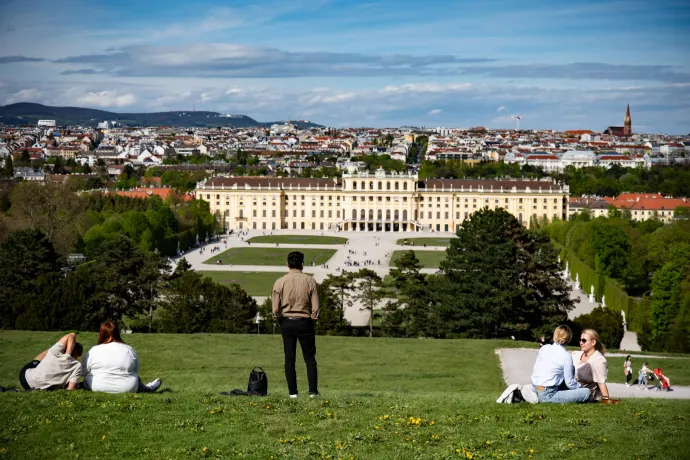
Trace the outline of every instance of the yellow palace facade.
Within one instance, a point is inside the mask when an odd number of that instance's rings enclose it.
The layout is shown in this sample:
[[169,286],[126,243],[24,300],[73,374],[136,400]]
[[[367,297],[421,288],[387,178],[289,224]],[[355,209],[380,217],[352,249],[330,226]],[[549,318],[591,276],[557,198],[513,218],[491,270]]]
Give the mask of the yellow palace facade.
[[373,173],[346,174],[336,179],[247,177],[214,177],[196,184],[196,197],[209,203],[211,212],[215,213],[228,230],[252,229],[269,230],[285,229],[300,230],[411,232],[421,231],[454,232],[458,226],[474,212],[485,207],[492,209],[502,208],[513,214],[518,220],[526,225],[534,218],[566,219],[568,214],[568,186],[542,180],[419,179],[416,174],[389,174],[382,170]]

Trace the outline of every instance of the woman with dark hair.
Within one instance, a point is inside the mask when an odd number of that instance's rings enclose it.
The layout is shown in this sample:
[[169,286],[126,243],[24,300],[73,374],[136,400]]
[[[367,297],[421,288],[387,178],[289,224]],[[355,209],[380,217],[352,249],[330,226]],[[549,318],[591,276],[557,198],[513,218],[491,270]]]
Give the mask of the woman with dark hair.
[[131,346],[125,344],[121,338],[120,333],[115,323],[110,320],[101,325],[97,345],[90,349],[84,357],[82,364],[85,388],[93,391],[111,393],[146,392],[156,391],[161,386],[161,378],[144,385],[138,375],[140,365],[137,354]]

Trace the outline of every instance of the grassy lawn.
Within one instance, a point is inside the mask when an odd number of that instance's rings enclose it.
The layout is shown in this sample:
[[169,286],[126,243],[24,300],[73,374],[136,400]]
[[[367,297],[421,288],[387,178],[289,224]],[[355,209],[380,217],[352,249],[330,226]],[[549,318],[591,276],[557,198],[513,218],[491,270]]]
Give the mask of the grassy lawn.
[[[420,263],[423,268],[438,268],[441,261],[445,259],[446,255],[445,251],[414,250],[416,256]],[[402,256],[405,251],[398,250],[393,252],[390,264],[393,268],[395,260]]]
[[254,237],[249,240],[252,243],[263,243],[298,244],[309,244],[332,245],[341,245],[346,243],[349,239],[340,237],[324,236],[300,235],[273,235],[271,236],[258,236]]
[[[164,383],[160,393],[112,395],[83,392],[0,393],[0,455],[9,458],[161,458],[414,459],[518,458],[522,459],[683,458],[688,451],[690,401],[650,400],[626,400],[617,406],[589,405],[498,405],[494,401],[503,388],[495,348],[527,344],[501,341],[385,339],[317,337],[321,399],[288,399],[282,369],[282,344],[279,336],[225,335],[133,335],[124,337],[138,351],[144,381],[160,376]],[[58,333],[0,331],[0,386],[16,385],[19,368],[62,335]],[[217,392],[246,387],[248,372],[258,364],[267,372],[271,397],[220,397]],[[298,362],[298,380],[304,393],[306,381],[303,362]],[[96,334],[79,334],[87,349],[96,341]]]
[[256,265],[285,266],[288,254],[293,251],[299,251],[303,253],[305,258],[305,266],[310,266],[312,262],[316,265],[320,265],[327,262],[337,251],[333,249],[315,249],[293,248],[258,248],[244,247],[242,248],[231,248],[211,258],[204,262],[206,264],[215,264],[219,259],[223,265],[229,264],[236,265]]
[[199,271],[199,273],[212,279],[221,284],[229,284],[233,283],[238,284],[250,295],[255,296],[269,296],[276,280],[287,273],[287,269],[283,272],[253,272],[231,271]]
[[429,246],[438,246],[449,247],[450,243],[451,237],[429,237],[425,238],[406,238],[397,240],[396,243],[398,245],[405,245],[403,244],[411,245],[411,243],[414,243],[414,247],[422,246],[422,248],[425,243]]

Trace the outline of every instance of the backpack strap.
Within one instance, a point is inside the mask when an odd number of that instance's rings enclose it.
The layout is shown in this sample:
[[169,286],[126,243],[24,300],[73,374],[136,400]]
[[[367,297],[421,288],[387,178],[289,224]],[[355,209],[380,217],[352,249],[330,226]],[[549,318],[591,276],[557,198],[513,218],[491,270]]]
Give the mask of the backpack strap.
[[263,373],[265,373],[265,371],[260,367],[257,367],[253,368],[252,372],[258,369]]

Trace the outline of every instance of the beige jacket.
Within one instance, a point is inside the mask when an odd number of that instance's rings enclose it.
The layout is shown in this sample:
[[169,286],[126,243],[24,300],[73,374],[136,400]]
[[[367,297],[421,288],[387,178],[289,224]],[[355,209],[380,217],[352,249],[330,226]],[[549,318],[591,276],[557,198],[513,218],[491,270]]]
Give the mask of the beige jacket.
[[272,295],[272,315],[277,321],[281,316],[288,317],[300,317],[318,319],[319,311],[319,301],[317,289],[317,284],[312,277],[305,274],[298,270],[290,270],[290,272],[276,281],[273,288]]

